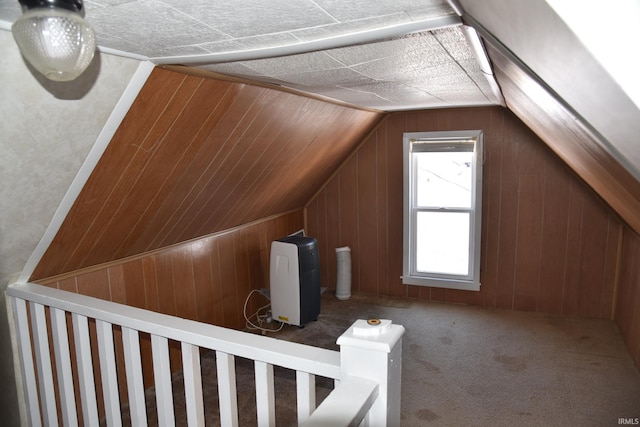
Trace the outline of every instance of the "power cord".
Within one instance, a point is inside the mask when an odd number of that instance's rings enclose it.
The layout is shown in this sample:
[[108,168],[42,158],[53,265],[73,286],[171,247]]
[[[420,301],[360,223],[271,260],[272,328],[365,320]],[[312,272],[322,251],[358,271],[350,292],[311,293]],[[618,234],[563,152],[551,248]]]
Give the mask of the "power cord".
[[[258,330],[264,333],[281,331],[285,324],[280,322],[280,326],[276,329],[272,328],[266,328],[262,325],[266,323],[272,323],[271,314],[269,309],[271,305],[270,297],[267,292],[255,289],[248,294],[244,304],[243,312],[246,323],[246,328],[249,330]],[[255,293],[259,293],[269,300],[269,302],[261,307],[254,313],[250,316],[247,316],[247,306],[251,296]],[[254,316],[258,324],[256,324],[251,320]],[[262,310],[265,312],[261,314]]]

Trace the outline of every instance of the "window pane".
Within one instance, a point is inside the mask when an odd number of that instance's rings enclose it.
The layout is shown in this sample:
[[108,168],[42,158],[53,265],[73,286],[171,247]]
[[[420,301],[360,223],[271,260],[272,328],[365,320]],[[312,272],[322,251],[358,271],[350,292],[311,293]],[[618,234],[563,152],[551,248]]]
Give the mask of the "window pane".
[[417,181],[416,185],[417,205],[421,207],[447,207],[472,208],[472,170],[473,152],[419,152],[414,154],[417,164]]
[[469,253],[470,237],[469,233],[470,213],[428,212],[417,212],[416,249],[416,270],[421,273],[428,273],[449,274],[467,276],[469,272]]

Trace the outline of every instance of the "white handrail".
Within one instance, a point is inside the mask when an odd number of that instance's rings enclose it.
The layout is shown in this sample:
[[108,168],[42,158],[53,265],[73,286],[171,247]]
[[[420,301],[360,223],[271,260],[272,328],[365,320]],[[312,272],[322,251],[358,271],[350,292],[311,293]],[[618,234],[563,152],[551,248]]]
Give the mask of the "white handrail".
[[378,396],[379,385],[373,381],[356,377],[348,377],[340,383],[340,386],[333,390],[329,395],[315,411],[307,421],[302,424],[305,427],[340,427],[359,426],[362,421]]
[[151,334],[213,350],[218,350],[244,358],[262,361],[270,364],[334,379],[340,379],[340,357],[339,352],[253,334],[248,334],[238,331],[141,309],[30,283],[8,287],[6,293],[10,296],[53,307]]
[[[220,419],[223,425],[238,426],[238,417],[234,361],[236,356],[254,360],[258,426],[275,426],[274,365],[296,371],[298,423],[311,426],[329,425],[398,425],[400,420],[401,338],[405,329],[386,320],[369,323],[363,320],[356,321],[338,340],[341,352],[333,351],[201,323],[34,284],[11,285],[5,293],[14,317],[13,329],[18,345],[27,410],[25,422],[31,425],[57,425],[56,405],[60,404],[64,425],[77,425],[73,383],[68,380],[73,375],[69,360],[65,315],[71,313],[79,389],[84,424],[95,422],[98,417],[93,372],[94,368],[88,320],[94,318],[99,352],[98,359],[102,380],[105,418],[108,425],[120,425],[120,410],[112,327],[119,326],[121,330],[130,413],[132,425],[146,426],[147,419],[140,349],[140,332],[150,334],[159,425],[175,425],[168,341],[173,340],[181,343],[188,425],[204,425],[203,397],[200,367],[200,348],[215,351],[220,402]],[[336,380],[336,387],[317,409],[314,383],[316,375]],[[49,308],[53,335],[54,358],[50,357],[45,308]],[[64,381],[59,382],[58,403],[51,373],[51,361]],[[31,332],[35,349],[31,348]],[[34,354],[37,371],[33,363]]]

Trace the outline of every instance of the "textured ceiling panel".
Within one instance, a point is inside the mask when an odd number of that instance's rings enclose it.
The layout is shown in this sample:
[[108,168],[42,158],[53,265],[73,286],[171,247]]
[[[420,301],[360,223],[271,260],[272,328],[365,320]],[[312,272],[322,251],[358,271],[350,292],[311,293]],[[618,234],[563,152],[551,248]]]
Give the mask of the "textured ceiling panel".
[[[275,34],[268,34],[257,36],[247,37],[239,39],[230,39],[201,44],[198,46],[207,53],[252,50],[294,44],[299,42],[299,37],[290,33],[279,33]],[[174,49],[179,53],[181,48],[178,47]]]
[[349,66],[369,63],[384,62],[386,69],[394,69],[389,62],[394,62],[397,67],[402,67],[408,64],[413,64],[418,65],[434,61],[436,57],[441,56],[443,61],[445,60],[446,52],[429,31],[424,33],[413,34],[391,40],[386,40],[364,45],[331,50],[330,55]]
[[[218,41],[229,38],[225,33],[194,17],[180,13],[174,8],[157,0],[149,0],[145,1],[130,2],[111,7],[105,7],[87,8],[87,19],[96,31],[98,38],[98,43],[102,45],[101,34],[108,34],[134,44],[134,53],[146,55],[168,46],[180,46],[193,45],[196,40]],[[113,49],[120,49],[120,45],[113,45]],[[144,45],[139,45],[142,40]]]
[[[474,52],[469,48],[460,27],[438,28],[461,24],[459,18],[447,0],[253,0],[191,0],[85,0],[86,19],[95,29],[99,46],[162,64],[184,64],[219,73],[276,84],[324,96],[339,94],[335,99],[354,105],[387,110],[501,103],[477,65]],[[0,20],[12,22],[22,14],[17,0],[0,0]],[[451,90],[455,98],[431,95]],[[243,58],[220,59],[220,55],[235,55],[240,53]],[[450,79],[443,79],[442,73],[449,73]],[[464,104],[450,104],[447,98]]]
[[421,12],[429,16],[440,15],[444,13],[451,13],[451,9],[446,2],[430,0],[402,0],[388,1],[352,0],[348,1],[340,0],[316,0],[315,3],[337,19],[341,21],[348,21],[362,19],[363,15],[374,16],[382,16],[403,13],[407,11]]
[[313,91],[312,87],[322,88],[328,86],[338,86],[369,83],[374,83],[375,80],[355,70],[347,68],[341,68],[337,69],[315,71],[303,73],[289,74],[283,76],[279,76],[283,84],[295,85],[297,87],[305,87],[309,91]]
[[344,68],[344,65],[325,52],[312,52],[307,54],[287,56],[278,58],[274,58],[242,62],[245,65],[251,68],[261,74],[276,77],[287,74],[291,74],[293,70],[297,73],[302,73],[327,70],[334,70],[340,68]]
[[162,3],[169,5],[184,16],[194,17],[205,25],[215,28],[229,38],[240,38],[265,34],[285,32],[298,29],[328,25],[338,22],[337,20],[310,0],[301,0],[281,2],[259,0],[225,1],[198,0],[194,1],[174,0],[163,0]]
[[[386,110],[417,108],[431,108],[447,106],[497,104],[501,102],[492,91],[486,76],[481,70],[460,26],[427,32],[417,33],[393,39],[371,43],[283,57],[240,62],[236,63],[255,72],[250,74],[253,78],[265,82],[276,82],[282,85],[359,105]],[[209,71],[234,74],[229,64],[204,66]],[[240,69],[239,75],[248,76]]]

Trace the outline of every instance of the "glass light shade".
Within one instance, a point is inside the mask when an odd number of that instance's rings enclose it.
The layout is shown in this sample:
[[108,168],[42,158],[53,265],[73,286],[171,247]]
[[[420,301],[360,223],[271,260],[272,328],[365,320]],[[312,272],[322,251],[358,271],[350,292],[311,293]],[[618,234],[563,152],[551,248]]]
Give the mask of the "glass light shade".
[[51,8],[35,8],[27,11],[13,24],[12,31],[14,37],[22,54],[33,67],[48,78],[55,81],[67,81],[75,79],[86,70],[93,58],[96,49],[95,34],[79,13],[63,9]]

